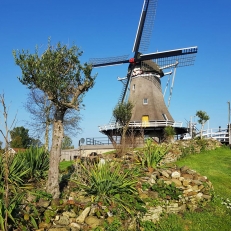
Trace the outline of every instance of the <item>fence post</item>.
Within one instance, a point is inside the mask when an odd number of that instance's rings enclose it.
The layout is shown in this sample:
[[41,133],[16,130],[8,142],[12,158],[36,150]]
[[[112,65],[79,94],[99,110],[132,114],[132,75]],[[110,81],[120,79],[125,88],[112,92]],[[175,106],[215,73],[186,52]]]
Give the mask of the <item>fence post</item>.
[[228,103],[228,130],[229,144],[230,149],[231,147],[231,134],[230,119],[230,101],[226,102]]

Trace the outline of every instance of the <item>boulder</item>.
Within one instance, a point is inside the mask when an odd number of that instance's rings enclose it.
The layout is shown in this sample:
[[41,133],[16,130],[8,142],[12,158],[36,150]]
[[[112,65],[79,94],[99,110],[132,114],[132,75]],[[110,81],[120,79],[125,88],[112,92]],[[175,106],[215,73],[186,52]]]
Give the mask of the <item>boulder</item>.
[[77,217],[76,222],[79,223],[84,223],[85,220],[89,213],[91,209],[92,208],[88,207],[86,208],[85,208],[83,212]]
[[87,224],[93,229],[94,229],[102,224],[102,220],[97,218],[96,216],[88,216],[87,218],[86,216],[85,223]]

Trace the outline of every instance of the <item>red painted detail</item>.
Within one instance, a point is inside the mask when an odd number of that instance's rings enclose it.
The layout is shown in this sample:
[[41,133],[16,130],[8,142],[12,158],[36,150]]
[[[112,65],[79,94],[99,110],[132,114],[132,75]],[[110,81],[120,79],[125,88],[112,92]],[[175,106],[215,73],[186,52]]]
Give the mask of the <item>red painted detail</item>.
[[130,58],[129,61],[129,63],[135,63],[135,59],[134,58]]

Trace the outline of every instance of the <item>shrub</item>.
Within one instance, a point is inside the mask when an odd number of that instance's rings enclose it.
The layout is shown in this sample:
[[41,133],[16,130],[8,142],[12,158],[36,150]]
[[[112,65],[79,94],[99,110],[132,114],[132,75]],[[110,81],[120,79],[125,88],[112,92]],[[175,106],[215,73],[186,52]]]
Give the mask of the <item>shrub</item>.
[[169,184],[164,183],[164,181],[160,180],[156,182],[158,183],[153,185],[152,185],[151,189],[154,191],[158,192],[158,196],[164,199],[173,199],[178,200],[180,195],[182,195],[182,191],[180,189],[176,188],[175,184],[172,181],[172,183],[168,185]]
[[23,162],[24,166],[24,169],[28,169],[29,170],[27,174],[27,180],[32,181],[40,180],[45,178],[47,176],[47,172],[49,168],[49,153],[43,148],[32,147],[21,153],[16,154],[15,157],[16,161],[19,162]]
[[[25,167],[25,158],[23,157],[18,159],[13,156],[9,156],[8,163],[7,163],[9,170],[9,176],[8,174],[9,182],[10,184],[18,187],[24,184],[23,178],[28,174],[29,170],[29,169]],[[3,175],[4,177],[3,158],[5,157],[1,156],[0,157],[0,187],[2,187],[4,186]]]
[[174,136],[176,133],[174,127],[170,126],[168,126],[164,128],[164,134],[165,138],[168,142],[172,142],[170,141],[174,140]]
[[106,162],[103,166],[93,165],[89,172],[83,165],[85,181],[84,183],[79,181],[73,180],[78,185],[89,195],[91,195],[94,202],[101,206],[103,205],[111,208],[111,212],[119,213],[117,215],[127,214],[125,213],[132,215],[137,210],[141,211],[143,202],[138,198],[138,193],[136,189],[137,180],[135,178],[132,169],[124,169],[120,163],[115,163],[111,164]]
[[137,157],[137,161],[143,166],[141,167],[147,167],[147,168],[151,167],[152,168],[156,168],[156,167],[164,157],[167,153],[170,148],[170,146],[167,146],[163,144],[158,144],[154,143],[152,139],[147,139],[144,147],[142,150],[136,153]]
[[156,226],[155,225],[152,221],[147,221],[149,220],[141,222],[141,226],[143,229],[141,230],[146,231],[153,231]]
[[[16,222],[15,218],[18,212],[19,207],[23,198],[25,194],[21,189],[22,188],[19,187],[24,186],[23,177],[27,174],[29,170],[24,168],[24,158],[19,161],[15,158],[12,155],[7,157],[6,159],[4,155],[1,155],[0,158],[0,229],[4,231],[8,228],[4,223],[7,221],[7,226],[12,225]],[[7,177],[7,184],[6,181],[6,175]]]

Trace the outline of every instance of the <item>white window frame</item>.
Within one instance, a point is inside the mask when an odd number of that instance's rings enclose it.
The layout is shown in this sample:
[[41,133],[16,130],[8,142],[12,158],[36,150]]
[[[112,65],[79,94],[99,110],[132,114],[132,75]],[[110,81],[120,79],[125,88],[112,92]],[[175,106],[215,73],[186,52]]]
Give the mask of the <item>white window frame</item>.
[[148,98],[144,98],[143,100],[143,104],[146,105],[148,104]]

